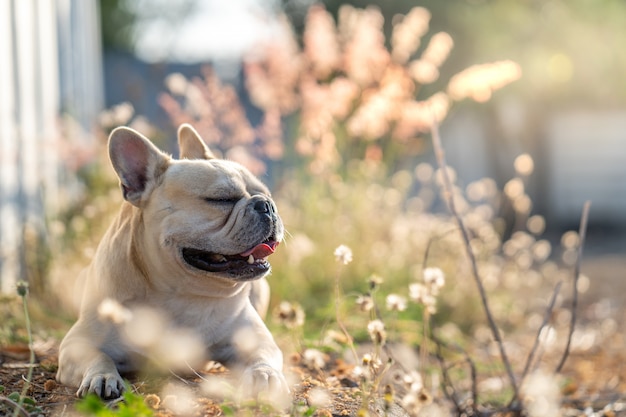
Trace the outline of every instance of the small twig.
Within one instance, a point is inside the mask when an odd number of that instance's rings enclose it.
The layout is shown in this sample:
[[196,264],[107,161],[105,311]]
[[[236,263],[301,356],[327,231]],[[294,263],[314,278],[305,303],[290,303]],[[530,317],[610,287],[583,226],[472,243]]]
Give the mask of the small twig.
[[105,405],[107,408],[112,410],[115,407],[120,403],[124,402],[125,400],[126,399],[122,396],[119,397],[114,399],[113,399],[105,401]]
[[539,328],[535,339],[534,344],[528,356],[521,376],[519,381],[519,385],[522,386],[523,382],[527,375],[533,362],[534,362],[540,343],[540,338],[542,333],[550,320],[556,301],[558,295],[560,291],[562,284],[562,280],[556,285],[549,303],[544,315],[543,321]]
[[458,398],[457,390],[456,389],[449,374],[448,369],[449,369],[445,362],[445,360],[441,351],[443,346],[438,341],[438,340],[433,339],[437,347],[436,356],[439,362],[444,384],[443,391],[448,400],[452,402],[455,406],[459,415],[462,415],[464,411],[462,406]]
[[427,266],[428,259],[430,254],[430,251],[432,247],[435,242],[442,239],[448,234],[456,231],[456,229],[452,229],[445,232],[439,234],[435,236],[431,236],[428,241],[427,244],[424,255],[423,268],[425,269]]
[[488,302],[488,298],[479,274],[477,264],[470,242],[469,236],[465,227],[462,219],[456,208],[453,193],[453,188],[447,170],[447,166],[438,128],[438,125],[434,119],[431,130],[434,150],[442,175],[444,186],[444,195],[448,203],[449,210],[455,219],[461,232],[468,258],[469,258],[474,279],[477,286],[490,329],[497,343],[502,361],[506,369],[514,394],[514,398],[518,398],[518,386],[509,360],[504,345],[500,332],[492,315]]
[[472,404],[472,408],[476,413],[476,408],[478,404],[477,377],[476,367],[473,361],[467,352],[462,347],[457,344],[449,344],[440,339],[432,332],[431,333],[430,337],[437,346],[437,351],[436,355],[438,360],[439,360],[444,380],[451,389],[453,393],[449,394],[445,388],[444,391],[450,400],[455,404],[460,415],[465,414],[469,415],[467,412],[457,400],[458,395],[448,372],[455,364],[453,364],[446,366],[441,350],[443,348],[445,348],[456,351],[464,356],[464,360],[468,365],[470,369]]
[[561,359],[555,370],[556,373],[560,373],[569,355],[573,333],[574,333],[576,322],[578,299],[578,283],[580,275],[580,268],[586,234],[591,201],[586,201],[583,207],[580,223],[579,232],[579,241],[578,254],[574,269],[573,295],[571,316],[569,332],[566,346]]

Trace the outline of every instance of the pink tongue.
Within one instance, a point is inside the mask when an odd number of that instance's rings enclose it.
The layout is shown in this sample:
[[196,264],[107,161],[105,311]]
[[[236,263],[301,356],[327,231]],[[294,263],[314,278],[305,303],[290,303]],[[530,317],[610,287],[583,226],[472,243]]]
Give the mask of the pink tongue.
[[264,258],[270,255],[275,252],[276,247],[278,246],[278,242],[272,241],[273,242],[262,243],[247,251],[241,254],[241,256],[246,257],[253,255],[255,259],[259,259]]

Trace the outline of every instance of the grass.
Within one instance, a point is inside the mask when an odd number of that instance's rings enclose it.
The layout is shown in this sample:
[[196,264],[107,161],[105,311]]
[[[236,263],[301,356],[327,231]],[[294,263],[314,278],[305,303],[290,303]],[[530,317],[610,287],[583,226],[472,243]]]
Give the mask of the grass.
[[[448,407],[443,390],[447,389],[432,380],[441,372],[435,356],[436,346],[430,332],[468,352],[481,381],[507,374],[496,355],[488,353],[489,337],[485,335],[485,319],[476,304],[478,299],[470,280],[469,264],[463,257],[463,242],[454,231],[454,219],[429,207],[422,203],[417,211],[409,201],[425,189],[437,192],[435,169],[430,181],[419,180],[411,173],[402,173],[405,193],[393,204],[384,199],[362,198],[369,195],[401,192],[397,178],[375,181],[363,171],[337,184],[319,184],[311,190],[310,204],[298,207],[298,196],[285,191],[275,193],[291,235],[274,256],[274,273],[270,278],[273,288],[273,308],[277,309],[281,301],[302,306],[305,317],[288,325],[276,312],[268,321],[287,358],[300,355],[294,366],[316,376],[317,387],[332,398],[354,404],[351,413],[372,412],[372,408],[392,397],[394,403],[415,414],[433,405]],[[506,330],[504,337],[524,329],[523,318],[541,311],[531,297],[520,299],[519,294],[538,295],[555,270],[540,262],[519,264],[519,254],[529,252],[541,238],[527,231],[522,239],[518,234],[493,246],[483,245],[477,259],[478,270],[487,275],[488,293],[496,320]],[[91,398],[78,403],[77,410],[86,415],[156,415],[167,408],[145,408],[145,402],[167,397],[156,387],[134,391],[112,408]],[[467,396],[472,389],[478,390],[477,400],[481,407],[497,409],[506,406],[514,391],[505,384],[496,392],[471,386],[467,366],[453,366],[463,355],[452,349],[445,349],[442,358],[461,397]],[[17,304],[5,303],[3,307],[12,319],[3,322],[3,342],[29,342],[26,310],[20,314]],[[488,220],[477,216],[485,210],[482,202],[471,202],[463,197],[464,215],[471,233],[489,238],[496,233],[494,216]],[[305,388],[298,382],[299,396],[288,411],[290,415],[317,415],[341,406],[335,403],[312,407],[310,397],[311,387]],[[412,293],[410,285],[426,285],[426,268],[440,268],[447,282],[434,296],[434,302]],[[266,406],[238,403],[233,397],[219,411],[224,415],[276,415],[281,413]],[[355,384],[350,398],[341,396],[330,375],[339,367],[337,360],[349,360],[344,376]],[[415,350],[416,363],[393,372],[388,366],[406,363],[394,357],[393,346],[403,345]],[[38,405],[22,393],[5,395],[28,413],[37,411]],[[313,227],[327,219],[341,218],[345,229],[339,239],[335,228]],[[352,251],[352,261],[344,264],[336,259],[335,250],[342,242]],[[312,367],[304,358],[306,349],[326,355],[322,364]],[[389,310],[386,300],[391,293],[405,298],[406,306]],[[301,234],[317,244],[307,252],[297,247]],[[540,274],[543,279],[524,284],[523,278],[529,274]],[[190,401],[202,401],[206,393],[194,390]],[[521,372],[522,360],[517,354],[512,361],[516,372]],[[503,247],[515,241],[516,251],[506,256]],[[367,329],[375,320],[385,325],[383,330]],[[434,309],[427,327],[424,323],[428,306]],[[409,375],[419,375],[418,382],[405,383]],[[495,271],[500,278],[491,283],[489,275]],[[386,242],[373,250],[371,242]],[[501,279],[505,274],[516,274],[516,278]],[[385,256],[377,257],[374,250],[382,250]],[[42,327],[35,323],[36,337]],[[353,349],[346,335],[355,342]]]
[[[557,326],[553,321],[529,325],[528,317],[544,316],[550,297],[549,288],[572,272],[545,237],[545,220],[534,212],[524,187],[533,159],[522,154],[516,174],[500,191],[489,178],[465,184],[455,180],[454,170],[441,162],[431,166],[429,134],[435,120],[442,121],[455,101],[492,91],[519,77],[514,63],[472,68],[472,77],[463,71],[450,83],[439,85],[437,78],[428,80],[415,68],[429,64],[436,70],[450,52],[448,43],[428,45],[424,49],[399,38],[413,18],[427,26],[429,16],[418,8],[395,25],[404,26],[388,48],[383,41],[362,50],[361,61],[353,61],[363,34],[382,36],[375,9],[362,10],[346,7],[342,16],[351,16],[352,26],[345,21],[334,22],[319,5],[310,9],[308,40],[320,35],[341,55],[326,69],[296,43],[276,46],[261,65],[247,67],[248,93],[265,117],[259,125],[251,126],[229,86],[222,85],[210,70],[203,79],[187,80],[180,75],[171,76],[160,102],[175,126],[185,121],[198,125],[213,149],[235,159],[243,153],[250,168],[260,173],[270,164],[274,197],[289,234],[272,258],[273,273],[269,278],[273,293],[269,325],[285,355],[294,393],[285,413],[298,416],[386,414],[392,407],[400,407],[411,415],[457,412],[473,415],[505,409],[518,414],[530,399],[516,381],[529,351],[536,349],[528,335],[544,325]],[[50,224],[53,264],[47,282],[72,311],[72,279],[89,261],[121,198],[106,160],[84,167],[79,173],[91,194]],[[182,404],[210,415],[284,415],[265,403],[238,402],[230,388],[220,391],[213,402],[213,373],[200,373],[193,383],[145,385],[138,380],[118,403],[106,404],[90,396],[75,406],[81,414],[100,416],[170,415]],[[0,343],[32,343],[28,312],[24,295],[24,322],[14,303],[0,304],[6,320],[0,321]],[[35,412],[24,393],[6,395],[1,406],[19,415]],[[471,85],[474,76],[484,70],[483,85]],[[570,309],[556,302],[554,316]],[[34,319],[36,338],[45,326]],[[495,392],[486,386],[495,380],[501,383]],[[217,374],[228,388],[228,372]],[[423,98],[424,91],[441,91]],[[128,118],[115,123],[133,125]],[[348,37],[339,40],[337,31]]]
[[27,396],[27,394],[32,384],[33,372],[35,365],[35,356],[28,303],[29,286],[27,282],[21,281],[17,283],[17,293],[21,300],[23,307],[23,314],[26,333],[26,340],[28,344],[29,356],[27,376],[25,378],[21,392],[11,392],[5,397],[2,392],[6,390],[4,386],[0,386],[0,411],[6,411],[8,416],[10,412],[13,417],[23,416],[41,412],[41,410],[33,399]]

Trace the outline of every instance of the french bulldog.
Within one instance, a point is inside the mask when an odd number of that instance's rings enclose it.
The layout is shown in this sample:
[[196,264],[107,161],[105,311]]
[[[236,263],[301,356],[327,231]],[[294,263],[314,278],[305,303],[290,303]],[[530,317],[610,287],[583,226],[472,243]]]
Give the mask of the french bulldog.
[[[144,357],[149,357],[140,344],[130,342],[123,323],[103,317],[102,305],[114,303],[130,314],[148,308],[166,321],[164,328],[183,329],[200,341],[205,358],[242,367],[241,385],[253,396],[261,392],[286,394],[290,391],[282,372],[283,360],[281,352],[263,321],[269,305],[269,287],[266,278],[271,268],[266,258],[273,253],[284,236],[284,227],[267,187],[245,168],[237,163],[215,157],[192,126],[185,124],[178,129],[180,159],[175,159],[160,150],[146,137],[127,127],[116,128],[110,135],[108,145],[110,160],[119,179],[124,199],[121,209],[101,241],[91,263],[81,274],[85,286],[78,319],[60,344],[57,378],[60,383],[77,388],[77,397],[93,392],[104,399],[118,398],[125,389],[123,374],[138,371]],[[252,349],[239,349],[236,340],[238,333],[253,343]],[[172,333],[164,332],[159,337],[171,337]]]

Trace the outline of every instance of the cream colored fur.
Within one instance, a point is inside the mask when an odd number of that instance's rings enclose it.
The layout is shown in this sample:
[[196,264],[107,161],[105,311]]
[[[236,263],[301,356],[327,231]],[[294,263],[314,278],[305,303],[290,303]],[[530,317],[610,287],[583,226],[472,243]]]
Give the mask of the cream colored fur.
[[[242,384],[251,395],[263,391],[286,393],[288,389],[282,371],[282,354],[262,320],[268,308],[269,290],[263,270],[252,275],[244,266],[240,275],[210,272],[191,266],[182,256],[182,249],[188,247],[231,256],[244,253],[269,237],[277,242],[283,238],[283,226],[266,187],[248,171],[236,163],[215,158],[192,127],[184,124],[178,131],[181,159],[176,160],[158,150],[149,140],[131,129],[123,127],[113,131],[109,140],[110,159],[119,177],[126,201],[102,240],[91,264],[82,272],[85,287],[79,318],[61,343],[57,379],[63,384],[76,387],[79,397],[93,392],[104,398],[116,398],[124,391],[123,373],[137,370],[142,362],[136,360],[150,354],[124,337],[124,323],[104,317],[99,310],[105,300],[131,313],[146,308],[159,313],[165,328],[184,329],[203,345],[206,358],[242,367]],[[253,338],[254,349],[238,350],[233,338],[243,328],[247,338]]]

